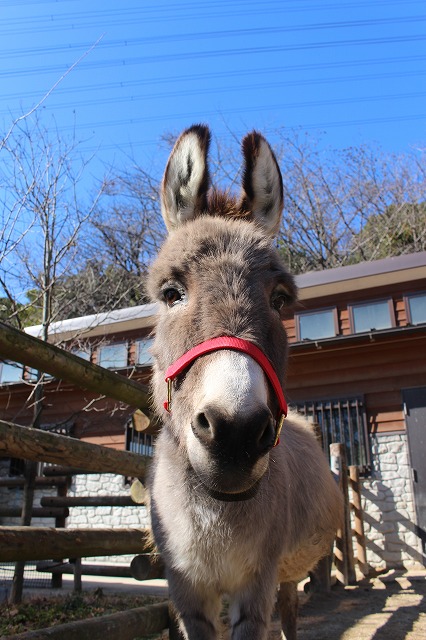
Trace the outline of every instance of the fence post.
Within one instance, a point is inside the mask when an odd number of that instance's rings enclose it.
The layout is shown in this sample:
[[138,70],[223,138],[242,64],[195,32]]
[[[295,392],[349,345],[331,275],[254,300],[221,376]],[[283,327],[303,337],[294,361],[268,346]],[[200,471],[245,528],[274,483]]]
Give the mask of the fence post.
[[[32,461],[25,461],[25,470],[23,498],[21,517],[21,526],[30,526],[31,524],[34,496],[35,480],[37,467],[37,463]],[[24,581],[25,561],[17,561],[15,564],[14,574],[10,596],[10,604],[21,604],[22,598]]]
[[[52,573],[51,580],[51,587],[56,589],[62,588],[63,584],[63,579],[61,573]],[[61,497],[63,498],[67,496],[68,488],[68,480],[66,485],[58,485],[57,490],[57,497]],[[66,517],[55,518],[55,528],[65,528],[66,524]]]
[[337,580],[346,586],[356,581],[356,576],[354,566],[350,520],[350,514],[348,490],[348,469],[347,469],[345,448],[343,444],[337,443],[330,444],[331,469],[337,480],[343,494],[344,506],[344,511],[342,527],[337,531],[335,555],[336,573]]
[[354,514],[354,534],[356,542],[356,555],[358,566],[363,575],[367,576],[369,572],[366,553],[366,542],[364,530],[363,513],[361,499],[361,494],[359,474],[359,470],[356,465],[349,466],[350,484],[352,495],[351,507]]

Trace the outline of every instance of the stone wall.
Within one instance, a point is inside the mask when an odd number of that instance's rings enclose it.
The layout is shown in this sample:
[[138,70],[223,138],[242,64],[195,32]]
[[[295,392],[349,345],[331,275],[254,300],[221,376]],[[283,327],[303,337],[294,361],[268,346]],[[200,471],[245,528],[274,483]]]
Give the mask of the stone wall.
[[372,459],[372,475],[362,481],[362,499],[364,511],[364,524],[367,541],[367,559],[370,566],[380,569],[387,567],[416,567],[422,562],[421,547],[419,539],[415,532],[416,517],[409,460],[407,438],[405,434],[398,434],[371,435]]
[[[67,527],[72,528],[140,528],[149,526],[149,517],[146,507],[141,505],[126,507],[72,507],[67,522]],[[103,474],[85,475],[73,476],[72,484],[68,492],[68,496],[91,496],[95,495],[104,496],[111,495],[118,496],[123,495],[127,497],[130,493],[130,485],[126,485],[123,476],[112,474]],[[126,556],[110,556],[91,558],[89,563],[104,562],[115,562],[129,564],[133,558],[131,554]]]
[[[10,488],[0,487],[0,507],[13,507],[22,508],[22,503],[23,492],[22,488]],[[47,496],[57,496],[57,489],[53,487],[46,487],[41,489],[37,488],[35,491],[34,506],[40,506],[40,497]],[[33,518],[32,521],[33,526],[45,526],[50,527],[55,525],[55,518]],[[0,478],[5,478],[9,477],[9,459],[4,459],[0,461]],[[20,518],[8,518],[0,517],[0,526],[20,526]]]

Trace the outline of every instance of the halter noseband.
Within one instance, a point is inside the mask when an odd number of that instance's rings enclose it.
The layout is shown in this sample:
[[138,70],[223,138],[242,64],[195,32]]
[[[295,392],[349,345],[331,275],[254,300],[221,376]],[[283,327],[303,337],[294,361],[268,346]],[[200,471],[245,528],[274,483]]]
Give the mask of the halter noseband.
[[174,362],[165,372],[165,379],[168,389],[168,394],[167,401],[164,402],[164,407],[170,414],[171,410],[172,381],[189,366],[194,360],[203,355],[219,350],[224,349],[233,350],[245,353],[255,360],[260,366],[269,380],[276,395],[279,405],[279,412],[276,421],[276,431],[274,447],[279,443],[279,438],[285,417],[287,416],[287,405],[281,385],[272,364],[266,355],[257,346],[250,342],[233,336],[221,336],[201,343],[188,351]]

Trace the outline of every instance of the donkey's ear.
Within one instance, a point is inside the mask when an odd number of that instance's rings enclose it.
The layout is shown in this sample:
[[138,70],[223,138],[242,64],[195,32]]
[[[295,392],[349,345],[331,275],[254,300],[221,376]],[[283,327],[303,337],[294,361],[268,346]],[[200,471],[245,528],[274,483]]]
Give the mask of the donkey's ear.
[[254,130],[242,140],[242,148],[244,159],[244,166],[242,186],[241,208],[251,212],[256,223],[260,225],[268,235],[275,236],[279,230],[283,205],[283,185],[281,173],[275,156],[270,146],[263,136]]
[[161,201],[162,213],[167,229],[170,230],[188,220],[193,218],[205,209],[207,205],[207,193],[209,185],[209,178],[207,160],[210,141],[210,131],[205,125],[195,125],[182,133],[175,145],[167,164],[163,180],[161,194]]

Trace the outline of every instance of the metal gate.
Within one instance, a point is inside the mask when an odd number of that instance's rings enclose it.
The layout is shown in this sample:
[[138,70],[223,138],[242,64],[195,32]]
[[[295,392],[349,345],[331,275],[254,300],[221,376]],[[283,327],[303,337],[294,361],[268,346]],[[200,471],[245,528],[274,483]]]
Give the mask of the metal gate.
[[419,387],[402,390],[410,456],[417,520],[417,532],[422,542],[423,556],[424,564],[426,559],[426,387]]

